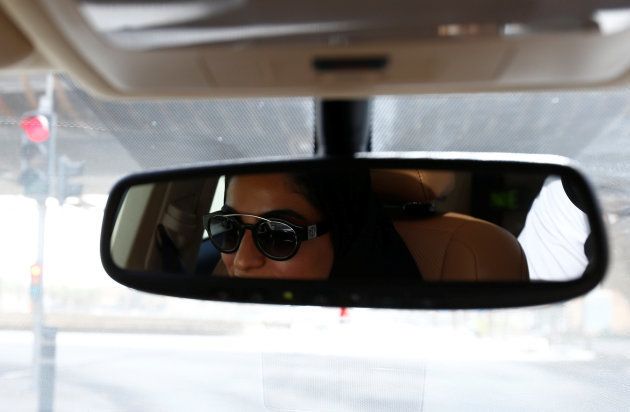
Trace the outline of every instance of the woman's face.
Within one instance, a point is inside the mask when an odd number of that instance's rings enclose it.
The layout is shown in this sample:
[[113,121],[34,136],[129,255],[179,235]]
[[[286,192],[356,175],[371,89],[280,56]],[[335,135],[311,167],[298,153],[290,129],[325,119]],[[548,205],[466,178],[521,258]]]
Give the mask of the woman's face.
[[[230,179],[226,194],[226,206],[236,213],[267,217],[272,216],[300,226],[312,225],[321,222],[323,218],[318,210],[301,194],[297,191],[289,175],[284,174],[237,175]],[[240,246],[236,252],[229,254],[222,253],[222,259],[230,276],[252,278],[302,279],[317,280],[327,279],[331,271],[333,260],[333,251],[330,235],[325,234],[313,239],[301,242],[298,252],[290,259],[283,261],[272,260],[261,253],[254,243],[251,230],[245,230]],[[244,216],[241,219],[243,223],[252,224],[257,222],[256,218]]]

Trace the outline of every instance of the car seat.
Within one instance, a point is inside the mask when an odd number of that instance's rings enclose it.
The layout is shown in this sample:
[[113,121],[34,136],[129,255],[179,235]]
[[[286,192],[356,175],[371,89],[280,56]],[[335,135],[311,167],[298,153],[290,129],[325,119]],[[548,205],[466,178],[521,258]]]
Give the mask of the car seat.
[[[485,281],[528,281],[528,273],[526,257],[520,245],[514,235],[493,223],[462,214],[449,212],[441,214],[434,213],[414,214],[400,213],[393,217],[394,225],[407,246],[426,281],[464,281],[468,282]],[[455,177],[453,172],[419,170],[379,169],[372,171],[372,188],[384,205],[416,206],[430,205],[433,201],[450,193],[454,187]]]

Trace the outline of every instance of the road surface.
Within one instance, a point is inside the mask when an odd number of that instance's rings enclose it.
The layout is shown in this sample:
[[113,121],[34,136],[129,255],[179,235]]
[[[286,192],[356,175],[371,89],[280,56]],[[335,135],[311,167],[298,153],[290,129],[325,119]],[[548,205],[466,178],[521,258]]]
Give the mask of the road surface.
[[[439,350],[439,341],[428,337],[428,347],[419,342],[417,354],[398,344],[392,344],[396,351],[388,351],[386,340],[361,346],[359,340],[371,335],[362,334],[355,342],[340,343],[356,333],[347,334],[340,330],[309,334],[270,330],[228,336],[189,336],[79,333],[59,332],[56,365],[55,411],[221,411],[225,410],[246,411],[438,411],[486,410],[515,411],[619,411],[630,405],[630,360],[622,352],[605,355],[567,348],[538,347],[527,350],[505,348],[506,343],[478,342],[464,338],[460,343],[444,342],[447,350]],[[30,369],[31,355],[31,334],[25,331],[0,331],[0,395],[2,410],[34,411],[36,401]]]

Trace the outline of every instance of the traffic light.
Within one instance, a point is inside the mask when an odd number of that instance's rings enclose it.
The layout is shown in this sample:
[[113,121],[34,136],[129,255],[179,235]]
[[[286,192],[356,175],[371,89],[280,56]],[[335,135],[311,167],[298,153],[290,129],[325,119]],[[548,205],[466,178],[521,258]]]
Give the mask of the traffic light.
[[33,285],[37,285],[41,284],[41,279],[43,271],[40,263],[36,263],[32,265],[31,266],[30,270],[31,276],[31,284]]
[[51,120],[49,116],[36,112],[25,113],[20,120],[20,126],[22,130],[20,153],[20,170],[19,181],[22,185],[24,195],[43,201],[47,197],[49,190],[49,151],[50,140],[49,142]]
[[84,161],[73,161],[64,155],[59,158],[58,167],[58,178],[57,187],[58,191],[57,196],[60,204],[63,204],[68,197],[79,197],[81,194],[83,189],[83,185],[72,181],[72,179],[82,175],[84,167]]
[[50,136],[50,127],[51,123],[49,117],[41,113],[33,112],[24,114],[20,121],[20,126],[28,140],[34,143],[44,143],[48,141]]
[[30,289],[31,297],[34,301],[41,297],[42,289],[42,279],[43,271],[41,263],[36,263],[31,266],[30,271],[31,281],[31,285]]

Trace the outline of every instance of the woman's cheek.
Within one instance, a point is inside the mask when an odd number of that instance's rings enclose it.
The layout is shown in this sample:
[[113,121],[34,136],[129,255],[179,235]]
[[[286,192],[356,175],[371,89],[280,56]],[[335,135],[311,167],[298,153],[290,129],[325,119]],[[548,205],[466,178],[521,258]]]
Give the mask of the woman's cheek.
[[273,262],[275,273],[280,273],[282,278],[287,279],[299,279],[322,280],[328,279],[332,268],[333,258],[333,252],[332,245],[328,236],[303,243],[298,253],[291,259],[281,262]]
[[223,262],[229,275],[233,275],[234,274],[233,270],[234,262],[234,254],[227,254],[221,253],[221,258]]
[[[257,269],[255,273],[251,273],[250,277],[277,279],[318,280],[324,280],[328,279],[332,268],[333,260],[333,253],[332,244],[328,235],[326,235],[315,240],[303,243],[300,249],[296,255],[290,259],[285,261],[277,261],[270,259],[266,259],[264,266]],[[221,254],[221,258],[229,275],[234,276],[234,266],[235,254]]]

